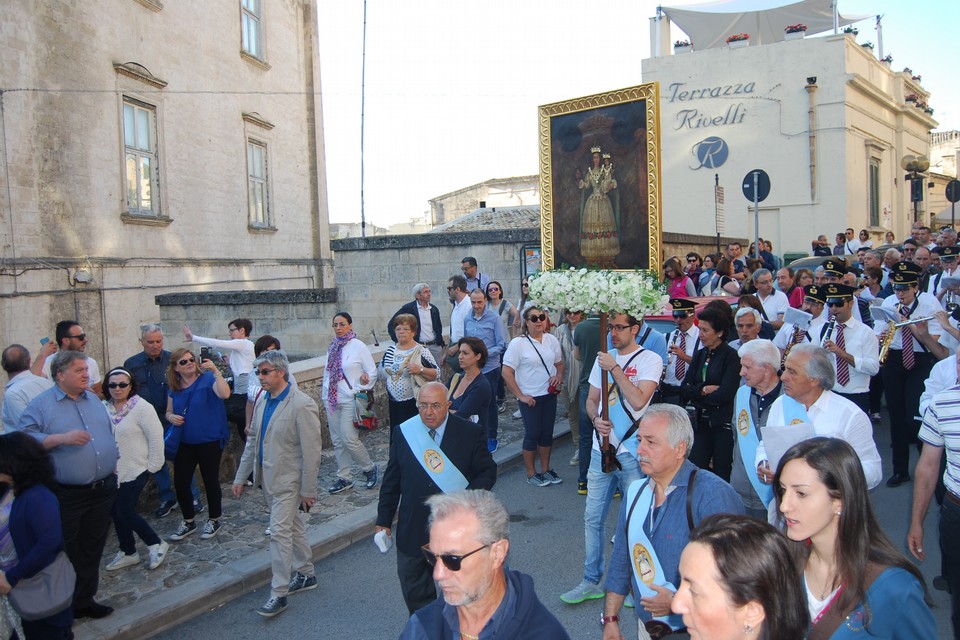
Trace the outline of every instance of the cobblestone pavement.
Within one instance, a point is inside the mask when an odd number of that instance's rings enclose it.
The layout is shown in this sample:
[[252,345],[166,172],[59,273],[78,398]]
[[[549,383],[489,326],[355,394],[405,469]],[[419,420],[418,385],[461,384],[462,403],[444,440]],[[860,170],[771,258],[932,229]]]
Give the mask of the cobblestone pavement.
[[[116,536],[111,531],[101,565],[100,582],[97,600],[118,609],[127,607],[145,598],[171,588],[249,555],[267,549],[269,539],[263,534],[269,523],[269,515],[260,491],[248,486],[240,499],[233,498],[229,484],[222,484],[223,504],[222,528],[214,539],[201,540],[199,532],[180,542],[171,542],[169,555],[162,566],[153,572],[146,569],[148,553],[145,545],[137,539],[142,564],[115,571],[106,571],[104,567],[113,559],[118,550]],[[308,527],[316,527],[377,501],[380,489],[366,490],[363,485],[364,477],[359,468],[355,468],[354,488],[332,496],[326,490],[336,481],[336,467],[332,449],[323,451],[319,480],[318,503],[309,515]],[[383,475],[389,456],[389,426],[374,431],[361,433],[360,437]],[[516,399],[509,397],[505,413],[500,414],[499,431],[501,446],[522,440],[522,421],[511,417],[516,408]],[[164,518],[158,519],[152,514],[157,504],[154,499],[144,516],[161,538],[168,539],[181,522],[179,509]],[[203,527],[207,515],[206,511],[197,516],[198,529]],[[557,419],[559,423],[565,416],[561,407]]]

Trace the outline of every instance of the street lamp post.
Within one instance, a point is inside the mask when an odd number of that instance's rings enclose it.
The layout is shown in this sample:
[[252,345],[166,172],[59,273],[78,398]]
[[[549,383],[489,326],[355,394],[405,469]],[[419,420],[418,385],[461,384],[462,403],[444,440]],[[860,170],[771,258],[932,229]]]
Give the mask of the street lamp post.
[[923,197],[923,190],[924,172],[928,170],[930,165],[929,159],[925,156],[905,155],[901,160],[901,168],[908,172],[904,179],[910,181],[911,187],[911,200],[913,204],[913,223],[919,221],[919,204]]

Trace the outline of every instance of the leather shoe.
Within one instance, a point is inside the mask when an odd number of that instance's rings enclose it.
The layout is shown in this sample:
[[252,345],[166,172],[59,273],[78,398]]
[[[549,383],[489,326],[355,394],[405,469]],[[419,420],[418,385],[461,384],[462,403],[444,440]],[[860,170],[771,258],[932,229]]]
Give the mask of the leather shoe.
[[904,483],[910,480],[909,474],[894,473],[886,483],[886,486],[891,488],[899,486]]
[[79,619],[87,617],[89,618],[98,619],[103,618],[111,614],[114,610],[112,607],[95,602],[93,602],[86,606],[76,608],[74,612],[74,617]]

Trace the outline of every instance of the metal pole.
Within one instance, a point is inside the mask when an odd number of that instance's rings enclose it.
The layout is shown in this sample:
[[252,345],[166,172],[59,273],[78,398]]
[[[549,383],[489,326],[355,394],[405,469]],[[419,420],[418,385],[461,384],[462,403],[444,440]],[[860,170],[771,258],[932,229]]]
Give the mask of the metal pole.
[[719,183],[719,177],[718,173],[715,173],[715,188],[714,192],[715,204],[715,225],[717,233],[716,255],[720,255],[721,247],[720,249],[721,239],[719,220],[719,204],[717,198]]
[[361,124],[360,155],[361,165],[360,169],[361,173],[360,196],[361,218],[361,230],[362,238],[366,238],[365,227],[364,178],[364,123],[365,101],[365,64],[367,13],[367,2],[364,0],[363,11],[362,63],[361,82]]
[[754,242],[755,248],[755,259],[759,260],[759,201],[758,197],[759,193],[759,172],[754,171],[754,204],[755,226]]
[[951,202],[951,227],[954,228],[955,226],[955,202]]

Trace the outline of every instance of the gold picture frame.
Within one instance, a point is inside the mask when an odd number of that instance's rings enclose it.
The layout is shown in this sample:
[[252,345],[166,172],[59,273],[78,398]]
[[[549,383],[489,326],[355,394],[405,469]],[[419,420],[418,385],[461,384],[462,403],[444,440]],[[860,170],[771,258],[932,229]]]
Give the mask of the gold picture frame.
[[550,270],[563,266],[618,269],[659,269],[662,243],[661,176],[659,122],[659,84],[655,82],[541,106],[539,117],[541,203],[541,240],[543,269]]

